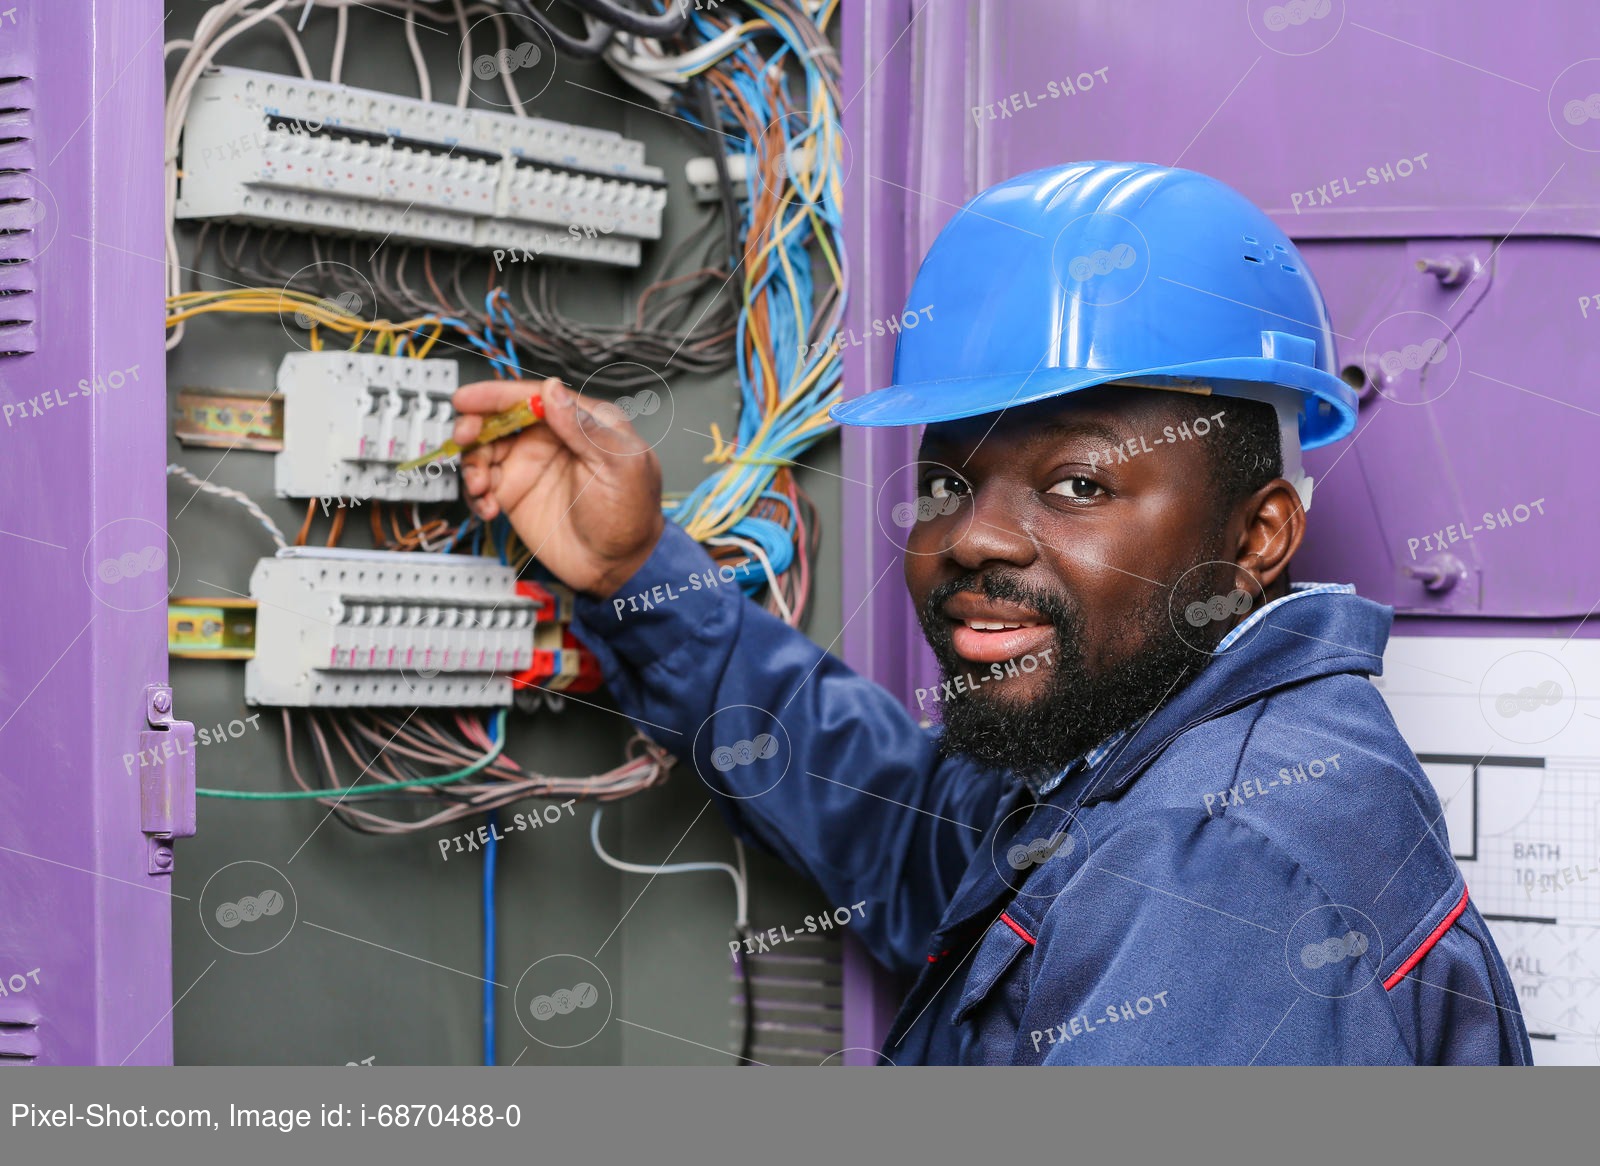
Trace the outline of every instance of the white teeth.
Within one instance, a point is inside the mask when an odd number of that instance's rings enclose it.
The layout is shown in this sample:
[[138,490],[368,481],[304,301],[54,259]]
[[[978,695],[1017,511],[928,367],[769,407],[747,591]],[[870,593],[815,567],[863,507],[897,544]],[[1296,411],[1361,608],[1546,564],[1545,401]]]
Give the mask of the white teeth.
[[1024,627],[1031,627],[1036,625],[1028,624],[1005,623],[996,621],[966,620],[966,624],[971,630],[990,631],[1014,630]]

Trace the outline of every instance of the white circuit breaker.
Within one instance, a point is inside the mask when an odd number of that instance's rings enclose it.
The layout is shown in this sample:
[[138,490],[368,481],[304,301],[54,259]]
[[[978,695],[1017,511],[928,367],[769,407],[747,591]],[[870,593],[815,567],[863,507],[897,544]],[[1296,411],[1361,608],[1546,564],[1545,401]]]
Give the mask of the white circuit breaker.
[[454,500],[459,493],[459,474],[452,468],[438,472],[398,472],[397,465],[439,447],[452,436],[454,416],[451,398],[458,385],[458,364],[453,360],[382,356],[344,351],[287,353],[278,367],[277,392],[284,401],[283,448],[275,457],[274,489],[279,497],[430,502]]
[[667,189],[663,170],[645,163],[643,144],[613,132],[483,110],[475,110],[245,69],[220,67],[207,70],[193,91],[184,131],[177,217],[224,219],[488,250],[501,249],[635,267],[640,263],[640,239],[659,239]]
[[511,675],[532,666],[536,618],[535,601],[517,593],[513,568],[472,556],[291,546],[257,563],[250,580],[250,596],[258,602],[255,656],[246,665],[246,701],[253,705],[300,707],[487,707],[511,704]]

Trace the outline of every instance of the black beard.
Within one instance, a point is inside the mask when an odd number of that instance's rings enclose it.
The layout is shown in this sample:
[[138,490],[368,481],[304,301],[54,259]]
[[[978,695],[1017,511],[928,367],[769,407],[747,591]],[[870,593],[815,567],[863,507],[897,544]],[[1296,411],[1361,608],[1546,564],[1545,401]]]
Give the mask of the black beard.
[[1215,622],[1202,629],[1185,628],[1185,637],[1178,636],[1172,615],[1180,621],[1189,604],[1218,594],[1218,581],[1202,570],[1189,573],[1181,590],[1149,587],[1151,601],[1132,614],[1130,629],[1141,646],[1124,660],[1090,666],[1085,653],[1085,622],[1080,608],[1065,596],[1026,588],[1010,575],[993,571],[937,584],[918,613],[923,632],[947,681],[980,667],[954,653],[952,623],[942,612],[943,604],[960,592],[980,593],[987,598],[1026,605],[1054,625],[1056,647],[1045,691],[1026,704],[1000,696],[994,687],[951,694],[939,705],[943,729],[937,745],[942,756],[968,758],[985,768],[1008,772],[1034,787],[1119,730],[1138,724],[1199,674],[1228,627]]

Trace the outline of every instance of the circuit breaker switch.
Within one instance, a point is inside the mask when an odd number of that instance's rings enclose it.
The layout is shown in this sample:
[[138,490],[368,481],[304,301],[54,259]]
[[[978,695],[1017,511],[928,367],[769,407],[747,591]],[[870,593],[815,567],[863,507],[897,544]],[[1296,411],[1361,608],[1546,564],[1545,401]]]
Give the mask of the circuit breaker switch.
[[283,449],[275,458],[275,492],[281,497],[377,499],[384,501],[435,502],[456,499],[459,490],[458,475],[404,473],[401,463],[416,456],[452,430],[454,415],[451,399],[458,384],[458,366],[454,360],[383,356],[348,352],[304,352],[285,355],[278,372],[277,390],[284,402]]
[[250,704],[295,707],[496,707],[511,703],[511,676],[532,666],[535,658],[537,602],[518,590],[514,569],[479,557],[290,546],[258,562],[250,580],[251,594],[258,601],[256,654],[246,667],[246,699]]

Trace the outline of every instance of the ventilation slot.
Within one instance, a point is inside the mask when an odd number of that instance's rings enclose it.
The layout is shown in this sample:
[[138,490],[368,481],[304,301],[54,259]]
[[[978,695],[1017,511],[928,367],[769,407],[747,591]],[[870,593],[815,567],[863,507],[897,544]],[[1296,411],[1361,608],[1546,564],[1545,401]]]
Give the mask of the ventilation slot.
[[37,349],[36,260],[55,232],[56,202],[34,172],[37,164],[32,117],[36,99],[35,84],[31,76],[0,76],[0,360],[31,354]]
[[36,1021],[12,1020],[0,1019],[0,1065],[12,1062],[32,1062],[42,1054],[42,1046]]
[[[749,967],[755,1018],[751,1059],[769,1065],[842,1065],[843,1030],[841,944],[835,934],[801,932],[763,952],[764,943],[757,943],[755,953],[739,952]],[[730,1052],[737,1053],[744,1026],[744,986],[737,968],[730,975],[734,992],[730,1000]]]

